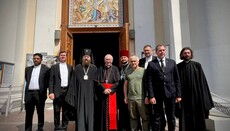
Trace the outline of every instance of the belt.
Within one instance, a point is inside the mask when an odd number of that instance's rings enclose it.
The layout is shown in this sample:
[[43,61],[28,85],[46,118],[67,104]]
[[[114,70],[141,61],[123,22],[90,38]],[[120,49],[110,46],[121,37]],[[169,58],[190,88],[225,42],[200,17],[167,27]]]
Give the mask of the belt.
[[63,87],[60,88],[62,89],[67,89],[67,86],[63,86]]
[[39,92],[39,90],[28,90],[28,92]]

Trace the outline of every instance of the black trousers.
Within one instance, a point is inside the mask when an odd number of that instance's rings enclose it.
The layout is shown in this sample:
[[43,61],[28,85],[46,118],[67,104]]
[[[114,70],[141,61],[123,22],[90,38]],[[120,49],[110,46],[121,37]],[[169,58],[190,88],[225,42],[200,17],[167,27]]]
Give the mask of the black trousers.
[[62,110],[62,128],[67,128],[68,124],[68,121],[66,115],[65,117],[65,113],[67,110],[67,106],[68,108],[66,101],[65,103],[65,98],[67,91],[67,89],[61,89],[60,95],[59,97],[54,99],[53,101],[54,117],[54,124],[55,128],[59,128],[60,126],[60,120],[61,108]]
[[[162,131],[165,125],[165,115],[166,113],[168,127],[168,131],[175,131],[176,120],[175,119],[175,98],[171,98],[157,99],[156,97],[157,104],[155,105],[153,105],[153,110],[154,112],[151,117],[152,117],[151,123],[152,127],[152,131]],[[164,112],[163,106],[163,102],[165,106],[165,110]]]
[[[154,105],[150,104],[148,105],[149,113],[149,124],[151,129],[154,129]],[[164,110],[161,115],[160,122],[161,122],[160,127],[160,131],[165,131],[166,123],[165,114]]]
[[40,98],[39,97],[39,90],[34,90],[36,91],[29,91],[26,99],[25,106],[26,111],[25,122],[25,131],[32,131],[33,117],[34,112],[35,108],[36,107],[38,119],[38,130],[43,129],[44,123],[44,112],[45,100]]

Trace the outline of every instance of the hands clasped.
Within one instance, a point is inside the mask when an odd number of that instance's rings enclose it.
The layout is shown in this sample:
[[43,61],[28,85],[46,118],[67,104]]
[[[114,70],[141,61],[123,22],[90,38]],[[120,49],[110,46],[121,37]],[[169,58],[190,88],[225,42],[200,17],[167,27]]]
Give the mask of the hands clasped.
[[103,93],[107,95],[111,94],[112,92],[112,90],[110,89],[105,89]]

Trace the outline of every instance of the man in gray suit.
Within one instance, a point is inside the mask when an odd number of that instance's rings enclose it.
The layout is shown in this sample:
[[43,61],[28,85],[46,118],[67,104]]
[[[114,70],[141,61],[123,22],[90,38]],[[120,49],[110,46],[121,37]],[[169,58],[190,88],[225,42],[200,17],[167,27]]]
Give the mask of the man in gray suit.
[[166,58],[165,57],[166,50],[165,45],[161,44],[156,46],[156,50],[157,58],[149,62],[146,73],[147,85],[148,96],[151,104],[153,104],[154,113],[153,116],[152,130],[155,131],[160,131],[165,129],[161,129],[161,117],[164,116],[163,106],[163,102],[165,106],[165,111],[167,119],[168,127],[168,131],[175,131],[175,102],[177,102],[181,101],[181,89],[179,75],[178,71],[177,66],[174,60]]
[[[55,126],[54,130],[67,130],[68,122],[66,115],[65,117],[65,113],[67,110],[67,104],[65,101],[66,94],[67,92],[71,77],[73,69],[72,66],[67,64],[66,62],[67,58],[67,54],[64,50],[59,53],[59,57],[60,63],[58,63],[52,66],[50,71],[49,90],[49,97],[52,101],[53,99],[54,118],[54,126]],[[60,114],[62,108],[62,128],[60,125]]]
[[24,97],[26,113],[25,118],[25,131],[32,131],[32,124],[34,111],[35,107],[36,107],[38,118],[38,127],[37,131],[43,131],[44,121],[44,110],[45,102],[47,98],[47,91],[49,75],[49,68],[42,64],[41,65],[42,59],[42,54],[38,53],[36,53],[33,55],[33,59],[34,65],[29,67],[26,67],[25,72],[25,79],[26,83],[25,90],[25,99]]

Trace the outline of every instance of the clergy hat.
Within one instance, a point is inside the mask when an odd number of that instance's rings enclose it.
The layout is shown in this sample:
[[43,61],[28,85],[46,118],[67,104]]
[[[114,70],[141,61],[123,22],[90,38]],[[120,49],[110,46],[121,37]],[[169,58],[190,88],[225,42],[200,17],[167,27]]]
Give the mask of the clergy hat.
[[120,53],[120,57],[123,56],[129,57],[129,51],[127,50],[121,50]]
[[82,61],[82,57],[85,55],[87,55],[91,57],[91,63],[94,64],[94,59],[93,54],[91,49],[86,48],[82,50],[81,58],[80,59],[80,64]]
[[82,52],[82,56],[87,55],[91,56],[91,49],[83,49]]

